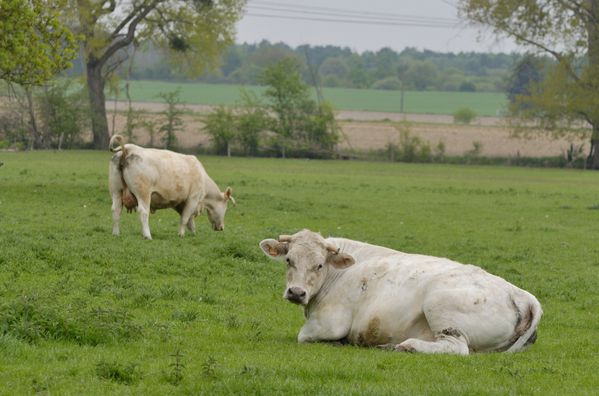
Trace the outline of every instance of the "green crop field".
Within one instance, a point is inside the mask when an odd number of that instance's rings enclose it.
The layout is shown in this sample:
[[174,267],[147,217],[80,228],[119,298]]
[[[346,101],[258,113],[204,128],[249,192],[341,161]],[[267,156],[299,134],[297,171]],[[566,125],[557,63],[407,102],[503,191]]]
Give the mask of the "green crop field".
[[[124,215],[120,237],[111,236],[110,198],[107,189],[108,152],[0,152],[0,275],[0,395],[56,394],[61,395],[273,394],[302,395],[460,394],[591,395],[599,390],[599,314],[599,245],[599,186],[597,173],[568,170],[326,161],[203,157],[203,164],[221,187],[232,185],[238,206],[228,210],[225,232],[213,232],[205,218],[198,219],[198,234],[177,237],[178,215],[173,211],[159,211],[149,217],[154,241],[142,240],[137,214]],[[296,337],[304,318],[300,308],[283,300],[285,267],[266,258],[257,246],[262,239],[295,232],[303,228],[387,246],[400,250],[446,257],[478,265],[537,295],[545,311],[535,345],[529,351],[515,354],[496,353],[459,356],[405,354],[371,348],[296,343]]]
[[[505,94],[499,93],[467,92],[447,92],[407,91],[404,95],[404,111],[409,113],[452,114],[455,110],[466,107],[472,109],[480,116],[495,116],[503,112],[507,102]],[[197,83],[176,83],[153,81],[131,81],[130,85],[132,101],[162,101],[158,94],[180,90],[180,97],[182,101],[189,104],[226,105],[233,105],[240,100],[240,86]],[[389,112],[401,112],[401,92],[369,89],[323,88],[323,98],[333,103],[337,109],[346,110]],[[258,93],[262,92],[263,88],[254,86],[247,86],[246,89]]]

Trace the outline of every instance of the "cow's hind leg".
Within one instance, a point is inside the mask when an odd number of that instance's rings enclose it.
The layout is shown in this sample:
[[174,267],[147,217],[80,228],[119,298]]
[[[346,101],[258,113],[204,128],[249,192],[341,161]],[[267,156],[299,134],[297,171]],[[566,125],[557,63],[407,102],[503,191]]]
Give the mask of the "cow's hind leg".
[[380,346],[385,349],[391,349],[400,352],[413,352],[433,354],[443,353],[444,354],[448,354],[469,355],[469,350],[468,345],[463,335],[457,330],[452,328],[448,328],[435,335],[435,341],[426,341],[414,338],[407,339],[399,344],[388,344]]
[[119,191],[117,192],[112,192],[112,208],[111,206],[112,212],[112,235],[120,235],[120,229],[119,225],[122,208],[122,201],[121,192]]
[[151,192],[146,192],[144,193],[140,193],[138,197],[138,204],[137,209],[140,216],[140,220],[142,228],[142,234],[145,239],[151,240],[152,238],[150,231],[149,224],[149,219],[151,199]]

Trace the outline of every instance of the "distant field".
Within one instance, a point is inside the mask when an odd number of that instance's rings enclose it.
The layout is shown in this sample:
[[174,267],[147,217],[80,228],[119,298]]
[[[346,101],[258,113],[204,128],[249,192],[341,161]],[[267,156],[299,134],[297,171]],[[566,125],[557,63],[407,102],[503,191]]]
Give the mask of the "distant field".
[[[596,173],[570,170],[403,164],[364,162],[202,157],[205,167],[221,187],[232,185],[238,205],[227,213],[225,232],[211,232],[204,215],[198,221],[198,235],[177,236],[178,215],[173,211],[159,211],[149,217],[154,241],[142,240],[137,214],[124,214],[121,237],[111,236],[110,198],[107,188],[108,151],[0,152],[0,288],[0,395],[532,395],[593,395],[599,390],[598,295],[599,245],[599,187]],[[304,320],[302,310],[282,299],[286,266],[267,259],[258,248],[259,240],[296,232],[305,227],[330,235],[347,237],[406,251],[442,256],[480,266],[536,294],[544,309],[536,344],[527,352],[515,354],[488,353],[465,357],[393,353],[372,348],[296,343],[297,334]]]
[[[437,92],[427,92],[407,91],[404,95],[404,112],[409,113],[450,114],[461,107],[468,107],[472,109],[480,116],[495,116],[501,114],[506,104],[506,96],[501,93]],[[131,81],[131,96],[134,101],[158,102],[163,100],[157,95],[180,89],[180,99],[187,104],[232,105],[239,100],[240,85],[225,85],[197,83],[176,83],[153,81]],[[349,110],[387,112],[400,112],[401,91],[391,91],[364,89],[325,88],[322,95],[340,110]],[[256,86],[245,86],[246,89],[259,93],[264,89]]]

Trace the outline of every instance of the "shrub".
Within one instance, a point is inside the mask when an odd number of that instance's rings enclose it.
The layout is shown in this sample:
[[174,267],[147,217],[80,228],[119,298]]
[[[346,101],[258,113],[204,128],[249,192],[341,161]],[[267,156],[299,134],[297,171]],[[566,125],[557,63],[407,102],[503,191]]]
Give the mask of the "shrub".
[[402,87],[402,82],[396,77],[389,77],[375,81],[372,85],[373,90],[374,89],[387,90],[400,90]]
[[475,111],[470,108],[461,108],[455,111],[454,111],[453,115],[454,123],[469,124],[475,119],[477,115]]

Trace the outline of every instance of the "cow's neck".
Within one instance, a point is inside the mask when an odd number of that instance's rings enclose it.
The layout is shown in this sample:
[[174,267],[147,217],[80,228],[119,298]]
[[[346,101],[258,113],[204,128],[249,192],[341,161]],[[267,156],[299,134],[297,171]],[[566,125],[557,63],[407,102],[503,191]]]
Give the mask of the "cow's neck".
[[221,191],[220,190],[214,181],[206,174],[204,175],[205,179],[205,190],[206,194],[205,198],[209,200],[216,200],[220,198]]
[[304,315],[307,320],[310,315],[310,313],[318,309],[321,305],[326,304],[327,298],[329,294],[333,288],[333,286],[339,283],[345,272],[346,271],[341,270],[331,269],[327,275],[320,289],[311,299],[304,309]]

